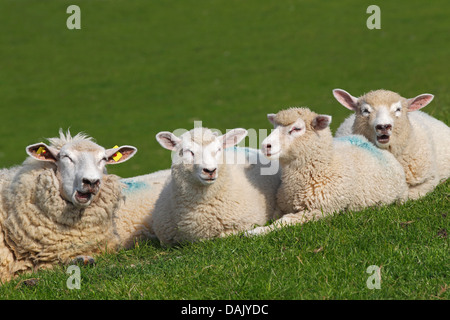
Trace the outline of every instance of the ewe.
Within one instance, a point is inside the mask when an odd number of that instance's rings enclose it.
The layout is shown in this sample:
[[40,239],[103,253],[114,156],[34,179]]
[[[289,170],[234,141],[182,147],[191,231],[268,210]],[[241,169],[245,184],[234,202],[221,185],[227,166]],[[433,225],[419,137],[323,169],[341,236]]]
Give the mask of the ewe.
[[329,126],[332,117],[325,115],[319,115],[306,108],[292,108],[268,115],[269,121],[274,125],[275,129],[262,143],[262,152],[271,159],[279,159],[282,171],[280,187],[277,196],[277,203],[280,213],[284,215],[271,226],[257,228],[246,233],[250,235],[265,233],[284,224],[302,223],[323,217],[338,211],[347,209],[355,210],[374,205],[386,204],[405,199],[407,195],[407,187],[403,170],[397,161],[389,152],[378,149],[362,136],[355,135],[333,140]]
[[247,131],[243,129],[234,129],[219,137],[207,128],[196,128],[178,137],[169,132],[159,132],[156,137],[159,143],[165,148],[173,151],[172,156],[171,178],[165,187],[156,203],[153,215],[153,228],[161,243],[167,245],[225,236],[231,234],[250,229],[256,225],[262,225],[271,219],[276,205],[276,191],[280,183],[278,171],[272,175],[262,175],[261,170],[264,166],[259,162],[236,163],[235,158],[239,153],[248,156],[252,154],[259,154],[257,150],[238,148],[230,148],[238,143],[247,135]]
[[386,90],[380,90],[372,91],[358,98],[341,89],[334,89],[333,93],[336,99],[345,107],[355,112],[342,123],[336,133],[337,137],[354,133],[363,135],[380,148],[391,152],[404,168],[406,178],[409,188],[409,198],[416,199],[433,190],[442,179],[447,179],[450,175],[450,128],[442,122],[418,110],[424,107],[432,101],[434,95],[428,94],[422,94],[414,98],[407,99],[394,92]]
[[[121,192],[123,187],[116,175],[106,175],[105,165],[121,163],[131,158],[137,149],[129,145],[107,150],[93,142],[91,138],[81,134],[72,137],[68,131],[65,136],[60,129],[60,138],[49,138],[50,145],[39,143],[27,147],[26,151],[29,155],[22,165],[0,171],[0,281],[8,280],[18,273],[52,266],[57,263],[67,263],[73,259],[85,259],[89,256],[118,247],[119,239],[115,231],[113,218],[122,198]],[[121,157],[117,156],[120,151]]]

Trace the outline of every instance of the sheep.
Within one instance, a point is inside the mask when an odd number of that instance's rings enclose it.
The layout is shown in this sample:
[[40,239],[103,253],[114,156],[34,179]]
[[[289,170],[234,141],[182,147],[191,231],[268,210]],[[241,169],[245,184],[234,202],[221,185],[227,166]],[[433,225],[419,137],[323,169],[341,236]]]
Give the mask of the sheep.
[[122,191],[123,197],[123,201],[117,212],[115,219],[116,230],[120,238],[122,248],[129,249],[133,247],[142,240],[156,240],[156,236],[152,227],[152,214],[156,202],[166,182],[169,178],[171,173],[171,169],[167,169],[144,175],[129,178],[125,178],[120,180],[124,187]]
[[155,137],[162,147],[172,151],[172,157],[171,176],[156,203],[153,215],[153,226],[155,233],[162,245],[168,246],[225,236],[238,233],[252,228],[256,225],[263,225],[271,219],[276,206],[276,191],[280,183],[279,169],[273,170],[272,174],[266,175],[260,171],[264,168],[261,162],[235,160],[244,152],[247,160],[254,156],[259,159],[259,150],[241,148],[235,149],[231,147],[241,141],[247,134],[247,130],[238,128],[228,131],[225,135],[218,136],[207,128],[197,127],[192,130],[183,134],[179,138],[170,132],[160,132]]
[[419,110],[427,105],[433,100],[434,96],[430,94],[422,94],[410,99],[404,98],[397,93],[386,90],[373,90],[357,99],[343,89],[334,89],[333,93],[336,99],[345,107],[355,112],[342,123],[336,133],[337,137],[354,133],[363,135],[381,149],[390,151],[403,166],[409,188],[409,199],[417,199],[434,190],[441,180],[446,179],[450,176],[450,128],[442,122]]
[[49,138],[50,145],[41,142],[27,146],[26,151],[29,156],[20,166],[1,170],[0,175],[0,282],[7,281],[19,273],[32,271],[41,268],[49,268],[58,263],[67,264],[75,258],[85,262],[92,261],[89,256],[109,250],[114,250],[119,246],[120,240],[114,228],[114,215],[122,200],[122,192],[123,186],[116,175],[107,175],[105,165],[127,162],[138,150],[132,146],[123,146],[105,150],[82,132],[72,137],[68,130],[65,136],[61,129],[59,138]]
[[365,207],[386,204],[405,200],[407,195],[407,188],[403,169],[393,156],[388,152],[377,148],[365,138],[359,135],[355,135],[334,139],[329,128],[331,121],[331,116],[325,115],[319,115],[307,108],[290,108],[267,116],[275,128],[272,132],[262,143],[262,152],[270,159],[279,159],[282,173],[281,182],[277,195],[277,210],[282,217],[269,226],[259,227],[247,232],[247,236],[263,234],[287,224],[303,223],[321,218],[342,210],[358,210]]

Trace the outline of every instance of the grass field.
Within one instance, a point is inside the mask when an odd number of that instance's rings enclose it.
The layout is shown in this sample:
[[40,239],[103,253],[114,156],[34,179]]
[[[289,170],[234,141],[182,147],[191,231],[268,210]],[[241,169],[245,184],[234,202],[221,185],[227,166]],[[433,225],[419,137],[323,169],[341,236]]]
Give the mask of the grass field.
[[[307,106],[315,111],[333,115],[332,130],[350,113],[335,101],[331,93],[332,88],[342,88],[357,96],[373,89],[386,88],[410,98],[424,92],[435,94],[435,100],[424,110],[446,123],[450,124],[450,32],[450,1],[378,1],[381,11],[381,30],[369,30],[366,26],[368,1],[184,0],[136,0],[22,1],[2,0],[0,4],[0,100],[2,119],[0,130],[0,167],[9,167],[25,160],[25,146],[56,135],[59,128],[86,132],[106,147],[124,144],[135,145],[139,151],[133,159],[123,165],[110,167],[110,172],[127,178],[170,167],[170,153],[159,146],[154,137],[159,131],[193,127],[194,120],[202,120],[204,126],[225,130],[237,127],[271,129],[265,115],[290,106]],[[96,266],[81,269],[81,290],[68,290],[66,267],[24,276],[0,287],[0,299],[448,299],[449,243],[448,239],[450,190],[448,181],[422,200],[339,215],[319,222],[287,228],[266,236],[252,239],[233,237],[167,249],[154,242],[141,243],[137,249],[98,257]],[[81,7],[81,30],[68,30],[66,9],[72,3]],[[369,265],[381,266],[381,290],[369,290],[366,285]],[[23,280],[38,277],[37,285],[28,286]]]

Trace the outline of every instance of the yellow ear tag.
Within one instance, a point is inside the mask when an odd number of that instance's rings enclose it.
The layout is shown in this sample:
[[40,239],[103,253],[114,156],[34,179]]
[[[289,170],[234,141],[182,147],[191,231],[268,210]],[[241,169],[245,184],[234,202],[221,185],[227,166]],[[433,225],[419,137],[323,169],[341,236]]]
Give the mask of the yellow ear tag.
[[47,152],[45,148],[44,147],[40,147],[37,151],[36,153],[39,155],[41,154],[45,154]]
[[[119,152],[116,152],[112,157],[115,162],[116,160],[116,162],[121,159],[123,155]],[[119,146],[115,145],[117,146],[112,147],[115,148],[119,148]]]

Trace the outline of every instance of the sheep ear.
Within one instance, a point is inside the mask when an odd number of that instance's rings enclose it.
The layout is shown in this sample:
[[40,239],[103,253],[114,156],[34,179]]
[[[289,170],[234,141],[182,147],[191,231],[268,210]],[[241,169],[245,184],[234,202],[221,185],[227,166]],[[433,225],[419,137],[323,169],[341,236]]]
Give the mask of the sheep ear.
[[275,126],[275,120],[276,114],[270,113],[272,114],[267,114],[267,118],[271,124]]
[[356,111],[356,110],[358,103],[358,99],[346,91],[341,89],[333,89],[333,94],[337,101],[340,103],[349,110]]
[[422,94],[407,100],[408,104],[408,110],[409,112],[418,110],[426,106],[427,105],[434,99],[434,95],[430,94]]
[[56,162],[59,152],[56,148],[50,147],[48,146],[44,143],[35,143],[37,144],[30,145],[26,147],[26,151],[28,155],[40,161],[43,161]]
[[162,147],[169,150],[174,151],[176,147],[182,140],[174,135],[173,133],[164,131],[163,132],[159,132],[156,136],[156,140],[159,142]]
[[236,145],[244,139],[248,133],[246,129],[236,128],[238,129],[233,129],[228,132],[225,134],[219,137],[219,139],[221,139],[223,143],[223,147],[226,148]]
[[136,153],[138,149],[132,146],[125,145],[125,146],[116,147],[114,148],[108,149],[105,151],[107,160],[105,164],[115,164],[124,162],[128,160],[133,157]]
[[314,130],[318,131],[327,128],[331,122],[332,118],[331,116],[325,115],[318,115],[318,116],[314,118],[311,124]]

